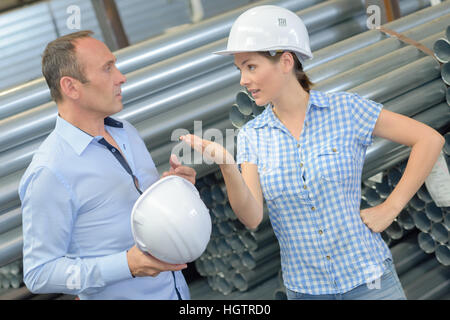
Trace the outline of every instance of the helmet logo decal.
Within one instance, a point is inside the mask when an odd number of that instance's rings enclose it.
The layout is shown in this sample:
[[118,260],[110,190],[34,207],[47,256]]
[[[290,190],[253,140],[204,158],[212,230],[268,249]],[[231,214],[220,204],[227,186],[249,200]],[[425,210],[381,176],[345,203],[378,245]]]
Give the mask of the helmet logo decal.
[[285,18],[278,18],[278,25],[281,27],[285,27],[287,26],[287,22]]

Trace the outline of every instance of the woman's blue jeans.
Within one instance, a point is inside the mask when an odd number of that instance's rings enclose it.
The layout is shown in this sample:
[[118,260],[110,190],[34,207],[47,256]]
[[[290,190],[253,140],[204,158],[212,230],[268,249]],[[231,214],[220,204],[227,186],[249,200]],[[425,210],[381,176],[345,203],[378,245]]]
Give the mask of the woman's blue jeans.
[[311,295],[297,292],[287,289],[286,290],[288,300],[407,300],[397,274],[393,263],[391,259],[387,259],[385,262],[386,270],[379,280],[377,280],[372,284],[363,284],[345,293],[335,294],[315,295]]

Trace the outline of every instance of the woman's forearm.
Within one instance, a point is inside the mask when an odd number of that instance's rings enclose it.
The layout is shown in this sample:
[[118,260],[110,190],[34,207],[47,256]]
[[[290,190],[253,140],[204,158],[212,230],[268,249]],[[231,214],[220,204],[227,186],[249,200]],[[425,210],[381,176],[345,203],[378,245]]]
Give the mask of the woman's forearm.
[[194,135],[188,134],[179,138],[191,146],[195,150],[203,155],[207,159],[219,165],[224,179],[230,204],[233,210],[241,222],[249,228],[256,228],[262,220],[263,212],[263,205],[262,192],[260,191],[259,178],[255,168],[250,167],[249,174],[246,178],[249,182],[254,193],[260,194],[253,194],[247,184],[238,168],[233,156],[221,145],[215,142],[204,140]]
[[226,187],[230,205],[240,221],[249,228],[252,229],[256,228],[262,220],[263,212],[262,200],[258,202],[252,194],[249,188],[245,182],[236,164],[224,164],[220,166]]
[[386,200],[386,203],[393,209],[397,216],[422,185],[432,169],[439,155],[445,141],[443,137],[437,132],[433,130],[430,130],[430,134],[425,137],[412,146],[411,152],[404,173],[402,177],[390,195]]

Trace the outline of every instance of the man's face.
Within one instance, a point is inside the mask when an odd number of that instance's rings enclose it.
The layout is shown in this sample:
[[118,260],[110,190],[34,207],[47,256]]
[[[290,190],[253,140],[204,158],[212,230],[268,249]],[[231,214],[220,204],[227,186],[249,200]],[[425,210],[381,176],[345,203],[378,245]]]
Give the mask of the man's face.
[[125,76],[118,70],[115,64],[116,58],[103,42],[93,38],[83,38],[76,41],[76,54],[78,62],[83,69],[85,77],[89,82],[80,85],[79,106],[85,110],[104,117],[109,116],[118,112],[123,109],[121,90],[121,86],[126,80]]

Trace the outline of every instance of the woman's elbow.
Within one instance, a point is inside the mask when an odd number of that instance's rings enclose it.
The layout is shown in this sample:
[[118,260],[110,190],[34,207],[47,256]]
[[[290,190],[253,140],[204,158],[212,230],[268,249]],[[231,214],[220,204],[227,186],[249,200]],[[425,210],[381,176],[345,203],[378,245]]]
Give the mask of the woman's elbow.
[[259,225],[261,223],[255,222],[251,222],[253,223],[247,223],[246,225],[247,229],[251,230],[255,230]]
[[430,152],[434,153],[434,151],[440,152],[439,151],[441,150],[445,143],[445,139],[438,131],[431,127],[426,126],[427,131],[422,131],[422,133],[413,144],[409,145],[412,147],[421,145],[421,148],[425,148]]
[[445,144],[446,143],[446,139],[441,134],[437,133],[438,135],[439,145],[441,146],[441,150],[442,148]]
[[245,224],[248,229],[253,230],[257,228],[259,226],[263,219],[263,213],[262,209],[260,213],[259,211],[258,213],[252,220]]
[[428,143],[429,143],[436,147],[439,151],[442,149],[446,142],[444,137],[437,131],[433,129],[431,134],[430,135]]

